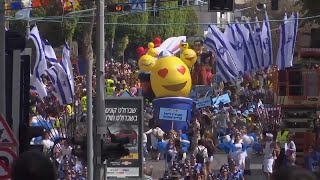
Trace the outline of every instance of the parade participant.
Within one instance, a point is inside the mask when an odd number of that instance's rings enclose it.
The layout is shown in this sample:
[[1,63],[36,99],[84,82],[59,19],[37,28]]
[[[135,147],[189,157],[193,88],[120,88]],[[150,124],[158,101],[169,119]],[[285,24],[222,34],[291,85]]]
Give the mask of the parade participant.
[[232,164],[233,161],[237,163],[238,166],[241,171],[244,171],[245,167],[245,158],[247,157],[247,153],[244,147],[242,140],[241,134],[239,133],[238,132],[235,136],[234,143],[230,149],[230,150],[228,158],[229,165],[233,165]]
[[229,177],[230,180],[244,180],[243,173],[238,167],[237,163],[233,163],[231,167],[231,169]]
[[192,81],[193,85],[208,85],[207,78],[207,73],[205,68],[203,65],[206,59],[212,57],[212,54],[210,53],[204,53],[203,50],[204,49],[202,40],[198,40],[194,41],[194,50],[196,51],[198,59],[197,60],[196,65],[195,63],[192,72]]
[[198,145],[193,152],[193,154],[196,158],[196,160],[197,164],[201,164],[204,165],[204,162],[207,160],[208,156],[208,151],[206,147],[205,146],[204,140],[203,139],[199,139],[201,140],[198,140]]
[[273,135],[270,133],[266,133],[266,140],[264,150],[263,170],[263,171],[266,175],[268,180],[270,180],[271,176],[273,172],[273,167],[275,156],[274,151],[276,144],[273,140]]
[[146,135],[150,134],[151,136],[151,153],[152,159],[157,160],[161,159],[160,158],[160,153],[157,149],[158,143],[161,139],[163,139],[164,132],[162,131],[160,127],[156,126],[156,127],[149,130],[150,131],[145,132]]
[[286,163],[287,166],[294,165],[295,165],[296,153],[296,146],[293,140],[294,138],[294,133],[289,133],[287,141],[285,144]]
[[166,158],[166,169],[170,169],[171,167],[172,166],[177,154],[177,151],[174,140],[173,139],[169,139],[167,147]]
[[201,128],[200,124],[197,118],[195,117],[193,118],[192,127],[192,132],[193,136],[191,137],[193,137],[192,142],[191,151],[192,151],[197,147],[198,143],[198,142],[201,138],[201,136],[200,132]]
[[280,153],[275,163],[275,169],[279,169],[284,163],[285,159],[285,144],[288,140],[289,131],[285,130],[284,124],[281,124],[280,129],[277,133],[276,142],[280,144],[281,149]]
[[320,159],[320,153],[315,150],[313,146],[310,146],[308,149],[308,153],[306,157],[305,156],[305,160],[304,164],[305,168],[312,172],[316,175],[318,175],[320,171],[320,163],[319,165]]
[[230,170],[228,165],[222,165],[222,167],[220,169],[218,176],[217,175],[217,180],[228,180],[229,178],[229,176]]
[[208,155],[208,159],[205,161],[208,162],[210,166],[210,164],[213,160],[213,156],[215,151],[215,147],[214,142],[213,142],[211,133],[209,131],[205,131],[203,139],[204,141],[205,146],[207,149]]

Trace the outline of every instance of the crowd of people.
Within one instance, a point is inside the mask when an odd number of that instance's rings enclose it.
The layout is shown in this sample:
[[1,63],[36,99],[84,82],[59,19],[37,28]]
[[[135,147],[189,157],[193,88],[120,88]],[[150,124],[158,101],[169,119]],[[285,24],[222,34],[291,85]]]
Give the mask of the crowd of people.
[[[195,41],[193,46],[200,58],[192,70],[192,78],[195,85],[204,85],[212,87],[212,94],[197,94],[199,98],[210,95],[216,97],[227,93],[231,100],[229,103],[198,109],[194,107],[192,111],[192,120],[187,132],[172,130],[168,133],[163,131],[156,120],[152,116],[152,103],[146,100],[144,121],[146,125],[144,136],[144,157],[156,160],[164,159],[166,168],[163,179],[202,179],[206,180],[215,179],[241,179],[251,175],[250,162],[253,154],[263,155],[263,171],[269,179],[274,171],[284,164],[289,165],[295,165],[296,148],[293,138],[294,134],[286,131],[277,125],[280,121],[280,112],[273,112],[266,110],[265,106],[273,101],[273,76],[274,68],[264,69],[251,74],[247,74],[235,81],[226,83],[219,82],[219,78],[215,77],[214,60],[212,53],[204,52],[203,41]],[[44,127],[45,131],[42,137],[33,138],[31,144],[42,144],[44,153],[48,154],[57,165],[60,179],[85,179],[86,168],[84,163],[72,154],[72,144],[68,138],[86,134],[85,120],[86,112],[86,85],[85,76],[78,75],[75,70],[75,92],[74,103],[63,107],[53,95],[50,81],[44,81],[49,95],[42,101],[35,93],[31,93],[31,100],[30,125]],[[105,66],[106,96],[119,96],[124,93],[128,93],[132,96],[142,95],[141,88],[143,81],[139,75],[136,64],[132,64],[107,61]],[[221,167],[219,172],[214,172],[212,166],[214,155],[218,151],[223,151],[228,154],[228,164]],[[93,80],[93,88],[95,85],[95,74]],[[147,173],[152,176],[151,170]],[[309,169],[314,168],[310,165]]]

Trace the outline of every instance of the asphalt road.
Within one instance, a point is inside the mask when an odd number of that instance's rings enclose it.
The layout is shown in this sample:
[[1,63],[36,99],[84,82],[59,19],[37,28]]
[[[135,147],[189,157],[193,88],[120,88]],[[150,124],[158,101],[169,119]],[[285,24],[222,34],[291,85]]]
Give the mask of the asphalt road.
[[[251,168],[252,175],[250,176],[246,176],[245,179],[248,180],[264,180],[265,178],[262,172],[262,156],[257,156],[253,155],[252,157]],[[157,179],[161,178],[165,170],[165,161],[163,160],[157,161],[159,162],[148,160],[146,162],[147,167],[152,166],[153,166],[153,173],[152,175],[153,179]],[[224,153],[218,153],[214,155],[214,170],[217,171],[220,169],[221,165],[226,164],[227,164],[227,155]]]

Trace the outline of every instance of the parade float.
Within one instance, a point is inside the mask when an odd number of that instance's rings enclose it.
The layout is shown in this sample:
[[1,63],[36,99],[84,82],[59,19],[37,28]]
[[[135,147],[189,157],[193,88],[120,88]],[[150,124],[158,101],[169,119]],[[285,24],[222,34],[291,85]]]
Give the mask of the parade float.
[[[194,65],[197,59],[197,55],[193,50],[188,48],[188,44],[184,43],[180,43],[175,42],[176,46],[171,46],[175,48],[164,48],[160,46],[160,48],[154,48],[153,43],[148,43],[148,50],[146,54],[141,56],[138,62],[139,67],[141,71],[150,73],[150,83],[152,90],[156,97],[152,102],[154,109],[153,115],[154,119],[160,123],[160,127],[166,132],[168,132],[172,129],[179,131],[179,130],[186,131],[191,119],[191,111],[193,103],[193,100],[188,97],[191,90],[192,84],[191,76],[189,68]],[[181,50],[180,58],[174,55]]]

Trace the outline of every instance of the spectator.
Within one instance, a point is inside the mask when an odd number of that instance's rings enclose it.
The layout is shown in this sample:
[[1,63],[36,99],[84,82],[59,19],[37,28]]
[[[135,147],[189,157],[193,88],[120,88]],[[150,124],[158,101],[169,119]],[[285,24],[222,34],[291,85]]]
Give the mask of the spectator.
[[29,151],[22,154],[15,160],[12,166],[12,180],[57,180],[57,176],[56,175],[57,173],[52,162],[44,155],[40,153],[36,152]]

